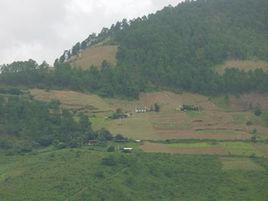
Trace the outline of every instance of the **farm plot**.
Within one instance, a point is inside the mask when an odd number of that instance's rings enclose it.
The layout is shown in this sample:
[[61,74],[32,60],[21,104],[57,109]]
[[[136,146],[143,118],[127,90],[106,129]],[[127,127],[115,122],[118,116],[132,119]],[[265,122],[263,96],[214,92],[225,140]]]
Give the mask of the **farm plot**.
[[[251,136],[249,133],[256,128],[258,132],[258,139],[264,139],[268,138],[266,134],[268,129],[261,125],[261,119],[256,117],[250,112],[234,112],[226,111],[220,107],[213,103],[213,99],[200,95],[187,93],[177,94],[165,91],[161,92],[147,93],[141,94],[139,100],[108,99],[90,94],[86,94],[70,91],[61,91],[53,90],[49,91],[34,89],[30,92],[36,99],[45,101],[54,100],[59,100],[62,104],[62,106],[73,110],[76,112],[80,111],[85,112],[91,116],[92,125],[94,129],[105,128],[116,134],[119,133],[133,139],[150,140],[181,139],[205,139],[228,140],[248,140]],[[119,108],[132,115],[129,118],[121,120],[108,120],[106,117]],[[178,106],[185,103],[197,105],[203,108],[198,112],[183,112],[176,110]],[[160,112],[135,113],[135,108],[141,106],[150,108],[154,103],[160,104]],[[253,125],[247,126],[246,122],[251,122]]]
[[229,157],[225,157],[220,159],[222,163],[222,169],[225,171],[235,170],[248,171],[264,171],[264,168],[258,164],[253,161],[252,159],[248,158],[237,158]]
[[30,92],[33,97],[38,100],[45,101],[58,100],[61,102],[62,106],[67,108],[77,110],[75,111],[83,110],[100,113],[105,112],[109,112],[112,110],[109,106],[103,99],[96,95],[88,94],[81,93],[72,91],[63,91],[53,90],[47,91],[38,89],[34,89],[30,91]]
[[265,155],[260,151],[254,147],[254,145],[250,143],[238,142],[225,142],[221,144],[223,146],[225,150],[227,150],[229,155],[247,156],[256,156],[260,157]]
[[141,144],[141,149],[145,151],[146,152],[160,152],[167,153],[190,154],[207,154],[227,156],[241,156],[245,157],[254,156],[259,157],[268,156],[268,155],[262,152],[256,148],[253,144],[245,142],[203,142],[183,143],[179,143],[165,144],[159,143],[145,142],[142,146]]
[[155,152],[168,153],[187,154],[196,154],[215,155],[223,155],[227,154],[223,148],[215,144],[203,143],[184,143],[170,144],[166,144],[154,143],[146,142],[140,147],[146,152]]

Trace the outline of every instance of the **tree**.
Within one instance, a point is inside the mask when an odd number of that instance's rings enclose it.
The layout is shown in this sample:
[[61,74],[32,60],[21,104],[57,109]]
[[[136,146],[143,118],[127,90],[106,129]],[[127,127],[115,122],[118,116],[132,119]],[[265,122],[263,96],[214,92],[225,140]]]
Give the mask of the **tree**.
[[155,103],[154,106],[154,111],[156,112],[160,112],[160,105],[157,103]]
[[81,130],[83,133],[86,133],[91,131],[91,123],[88,118],[84,113],[80,113],[79,116],[79,122]]
[[109,131],[105,129],[102,129],[98,131],[97,132],[98,137],[97,138],[101,141],[111,141],[113,138],[113,136]]
[[79,53],[80,49],[80,42],[77,42],[73,48],[72,49],[72,55],[77,55]]

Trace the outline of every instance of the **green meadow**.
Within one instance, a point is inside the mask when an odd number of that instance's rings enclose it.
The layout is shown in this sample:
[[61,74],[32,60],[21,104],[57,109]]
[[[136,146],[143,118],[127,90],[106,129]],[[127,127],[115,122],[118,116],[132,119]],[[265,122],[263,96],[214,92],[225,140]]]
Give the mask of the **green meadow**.
[[[217,156],[180,155],[162,154],[157,154],[138,152],[134,152],[130,154],[125,154],[117,152],[110,153],[102,151],[94,151],[86,147],[78,149],[48,150],[24,155],[16,155],[6,156],[3,152],[0,156],[0,201],[46,201],[50,200],[57,201],[90,201],[107,200],[111,201],[124,200],[131,200],[135,201],[150,200],[211,201],[215,200],[220,201],[264,201],[268,196],[268,160],[263,158],[247,159],[221,158]],[[247,168],[240,168],[240,164],[246,164]]]

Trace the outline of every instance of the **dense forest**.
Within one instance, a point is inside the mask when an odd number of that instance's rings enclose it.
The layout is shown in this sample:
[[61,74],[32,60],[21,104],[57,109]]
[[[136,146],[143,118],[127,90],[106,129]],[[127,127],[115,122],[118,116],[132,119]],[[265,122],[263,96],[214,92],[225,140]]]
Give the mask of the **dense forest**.
[[[186,1],[175,7],[169,6],[156,13],[129,21],[124,20],[102,30],[100,34],[91,34],[84,42],[79,42],[70,50],[65,51],[63,55],[55,61],[54,68],[50,69],[46,63],[38,65],[32,60],[25,62],[15,62],[9,65],[2,65],[0,80],[1,84],[23,85],[48,88],[67,88],[75,90],[89,91],[105,96],[113,96],[138,97],[140,92],[159,89],[168,89],[174,91],[188,91],[211,95],[215,95],[223,93],[231,93],[235,94],[253,91],[268,91],[268,74],[259,69],[247,72],[235,69],[227,69],[223,75],[215,73],[215,66],[222,63],[228,59],[258,59],[267,60],[268,56],[268,15],[267,10],[268,2],[264,0],[198,0],[196,1]],[[72,67],[67,61],[70,57],[100,42],[104,44],[115,44],[119,46],[119,50],[117,54],[117,66],[113,67],[104,60],[100,70],[93,67],[84,71]]]
[[[33,99],[19,89],[10,88],[5,90],[6,94],[0,94],[0,150],[10,150],[22,153],[30,151],[34,148],[39,148],[46,147],[53,144],[55,147],[60,148],[70,147],[72,148],[81,146],[88,142],[88,140],[96,140],[102,143],[113,140],[124,139],[121,135],[114,136],[107,130],[103,129],[96,131],[92,130],[90,121],[86,115],[82,113],[78,113],[76,114],[66,109],[62,108],[59,101],[54,100],[47,102],[38,101]],[[19,91],[20,95],[17,95]]]

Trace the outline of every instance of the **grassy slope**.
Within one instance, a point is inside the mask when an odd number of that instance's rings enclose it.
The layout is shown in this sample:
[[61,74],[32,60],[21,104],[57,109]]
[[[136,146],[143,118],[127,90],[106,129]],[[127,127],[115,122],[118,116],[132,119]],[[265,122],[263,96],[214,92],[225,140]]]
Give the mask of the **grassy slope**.
[[[1,176],[0,183],[0,193],[1,201],[43,201],[52,200],[56,201],[101,200],[164,200],[199,201],[203,200],[232,201],[248,201],[252,200],[257,201],[264,201],[268,195],[266,190],[268,186],[268,163],[267,159],[262,159],[260,163],[256,160],[232,159],[204,156],[195,156],[156,154],[135,153],[128,155],[122,155],[118,153],[108,154],[110,153],[92,151],[84,149],[65,150],[53,151],[22,156],[8,156],[1,155],[0,172]],[[101,163],[102,158],[106,157],[111,155],[115,157],[116,164],[113,166],[106,166]],[[247,168],[237,170],[237,164],[247,164]],[[237,161],[230,164],[232,160]]]
[[70,60],[69,62],[75,67],[77,67],[82,69],[86,69],[90,68],[93,64],[93,66],[100,67],[103,61],[105,60],[109,63],[113,65],[116,65],[117,62],[116,57],[118,47],[114,45],[97,45],[99,46],[94,46],[86,49],[81,52],[82,53],[77,56],[73,56]]

